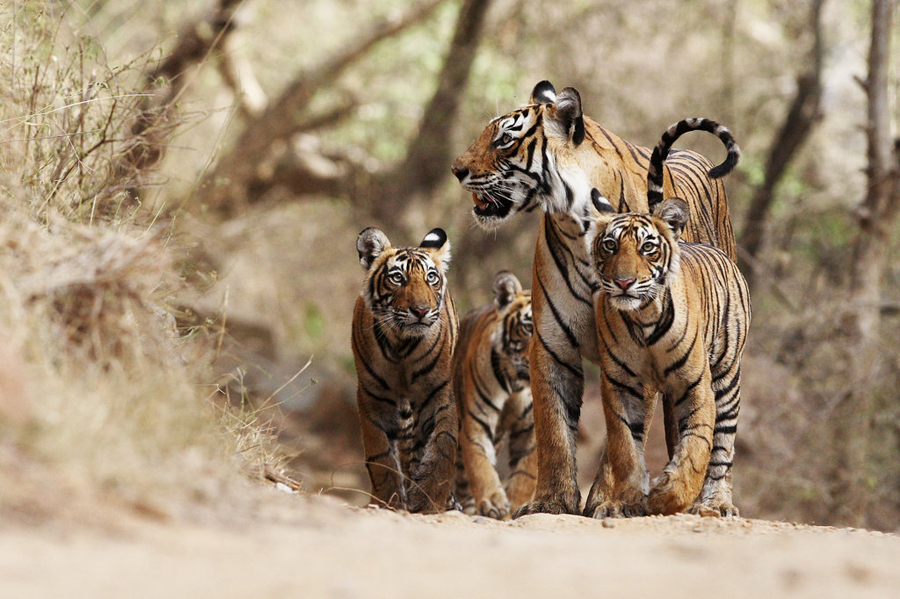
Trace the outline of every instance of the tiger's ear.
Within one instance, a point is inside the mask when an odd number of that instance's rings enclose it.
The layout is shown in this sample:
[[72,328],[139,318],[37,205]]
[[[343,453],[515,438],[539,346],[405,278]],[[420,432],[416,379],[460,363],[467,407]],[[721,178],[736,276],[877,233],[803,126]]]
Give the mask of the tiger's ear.
[[359,233],[357,240],[357,248],[360,262],[366,271],[370,269],[375,260],[387,249],[391,247],[387,236],[380,230],[374,227],[368,227]]
[[595,240],[602,237],[611,221],[619,214],[608,200],[596,188],[592,188],[591,193],[591,200],[594,207],[599,213],[594,219],[591,225],[593,235]]
[[689,209],[687,203],[683,200],[679,198],[669,198],[657,205],[653,212],[653,216],[665,222],[674,234],[676,240],[679,239],[684,228],[690,217]]
[[496,308],[501,309],[510,304],[518,295],[522,293],[522,286],[517,277],[508,271],[501,271],[496,274],[493,285],[493,289],[495,296],[494,300]]
[[566,87],[558,96],[556,102],[556,118],[558,123],[576,146],[583,142],[585,135],[582,104],[579,92],[575,89],[571,87]]
[[592,188],[591,193],[591,198],[592,204],[596,210],[602,214],[607,213],[616,213],[616,211],[607,198],[604,197],[596,188]]
[[432,254],[435,260],[440,263],[443,273],[447,271],[451,257],[450,249],[451,245],[444,230],[440,228],[435,228],[427,233],[420,244],[420,247],[434,250]]
[[543,80],[536,85],[532,91],[530,103],[532,104],[555,103],[557,99],[556,91],[553,85],[547,80]]

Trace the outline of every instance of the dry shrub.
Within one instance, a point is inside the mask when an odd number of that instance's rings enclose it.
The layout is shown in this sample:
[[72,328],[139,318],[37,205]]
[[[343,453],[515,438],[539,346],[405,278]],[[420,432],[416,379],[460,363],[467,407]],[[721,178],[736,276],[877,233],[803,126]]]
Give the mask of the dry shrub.
[[[865,526],[882,530],[895,530],[900,513],[900,468],[896,457],[900,454],[900,410],[895,399],[900,377],[900,364],[894,354],[899,325],[894,319],[884,318],[877,355],[867,360],[853,359],[858,346],[847,323],[839,315],[852,312],[841,287],[828,286],[818,289],[800,284],[783,286],[793,293],[805,293],[805,303],[798,302],[788,311],[783,303],[767,304],[772,299],[758,292],[760,318],[755,320],[743,366],[743,393],[735,472],[736,496],[743,515],[824,524],[847,525],[838,515],[842,507],[836,494],[838,470],[845,461],[846,448],[839,440],[840,421],[851,404],[856,379],[870,381],[865,390],[872,396],[874,415],[868,426],[867,462],[861,474],[866,486],[861,491],[869,498]],[[863,377],[851,371],[856,363],[869,368]]]
[[[255,416],[232,409],[224,416],[214,401],[218,393],[209,370],[213,345],[202,330],[177,330],[173,307],[186,278],[172,265],[179,263],[178,246],[163,218],[143,212],[134,190],[146,184],[152,173],[130,169],[128,156],[144,142],[130,134],[145,95],[139,87],[147,59],[110,69],[95,41],[67,32],[65,18],[51,2],[15,3],[15,27],[0,32],[5,55],[0,62],[0,78],[15,85],[3,88],[0,98],[1,189],[0,194],[0,357],[8,357],[0,371],[0,450],[12,448],[54,471],[52,479],[78,480],[86,487],[144,505],[179,506],[173,498],[216,499],[226,492],[242,464],[253,462],[268,433],[256,426]],[[30,500],[9,490],[22,482],[7,480],[0,471],[0,507]],[[50,481],[42,491],[52,492]]]

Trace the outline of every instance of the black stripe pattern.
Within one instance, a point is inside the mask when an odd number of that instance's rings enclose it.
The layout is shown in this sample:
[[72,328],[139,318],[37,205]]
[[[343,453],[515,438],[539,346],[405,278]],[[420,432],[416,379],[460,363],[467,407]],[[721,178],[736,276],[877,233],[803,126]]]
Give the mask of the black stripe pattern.
[[[735,265],[722,251],[707,245],[680,242],[665,216],[672,207],[687,211],[681,200],[668,200],[660,205],[656,218],[638,214],[610,215],[600,227],[591,249],[601,283],[597,320],[602,346],[603,401],[618,418],[609,423],[610,463],[619,463],[623,455],[641,455],[643,413],[633,407],[647,389],[658,390],[672,398],[679,439],[673,457],[649,494],[649,510],[667,513],[689,507],[697,512],[711,511],[724,515],[737,514],[732,497],[731,474],[740,402],[740,362],[750,322],[750,302],[746,283]],[[633,469],[644,466],[631,460]],[[634,480],[644,478],[639,471]]]
[[358,380],[358,402],[366,459],[374,500],[384,505],[420,512],[441,511],[447,507],[456,465],[458,418],[451,385],[451,361],[458,334],[458,321],[446,280],[449,246],[442,231],[436,229],[427,235],[420,246],[392,248],[383,233],[369,229],[362,232],[358,244],[363,264],[370,266],[354,311],[352,342]]

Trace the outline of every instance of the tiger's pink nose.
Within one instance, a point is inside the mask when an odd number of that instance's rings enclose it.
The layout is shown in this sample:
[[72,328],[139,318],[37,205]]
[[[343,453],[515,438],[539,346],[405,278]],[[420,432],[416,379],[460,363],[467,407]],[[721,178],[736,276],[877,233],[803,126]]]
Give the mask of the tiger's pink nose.
[[618,286],[623,290],[626,290],[634,284],[635,279],[626,279],[614,278],[614,283]]
[[409,311],[415,316],[420,319],[424,318],[428,313],[430,309],[426,306],[414,306],[409,308]]

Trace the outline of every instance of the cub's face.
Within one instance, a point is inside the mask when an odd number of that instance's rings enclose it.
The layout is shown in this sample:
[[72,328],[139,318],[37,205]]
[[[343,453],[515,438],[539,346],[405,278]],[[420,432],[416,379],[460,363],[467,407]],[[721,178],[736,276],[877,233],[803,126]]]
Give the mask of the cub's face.
[[621,311],[633,311],[644,307],[657,298],[678,271],[679,261],[678,238],[688,217],[687,206],[683,200],[672,198],[661,203],[653,215],[629,213],[623,214],[604,213],[597,222],[597,233],[592,243],[592,259],[600,281],[600,290],[613,307]]
[[592,256],[600,281],[601,293],[605,294],[613,307],[621,311],[633,311],[645,306],[658,296],[664,287],[672,265],[672,246],[670,237],[657,226],[657,222],[649,216],[633,214],[624,214],[613,218],[604,229],[599,231],[592,244]]
[[369,228],[360,233],[357,244],[361,262],[367,271],[363,294],[365,303],[374,316],[376,328],[406,338],[423,336],[439,322],[447,288],[446,274],[450,257],[450,245],[443,231],[438,228],[426,235],[420,247],[391,247],[387,237],[377,229]]
[[510,380],[529,381],[529,351],[534,332],[530,291],[524,291],[505,309],[498,314],[501,327],[495,339],[495,347],[504,356],[510,370]]
[[529,350],[534,331],[530,290],[524,290],[516,277],[508,271],[502,271],[496,275],[493,287],[495,294],[494,304],[498,318],[492,341],[493,354],[492,359],[493,367],[503,369],[505,378],[512,383],[529,381]]

